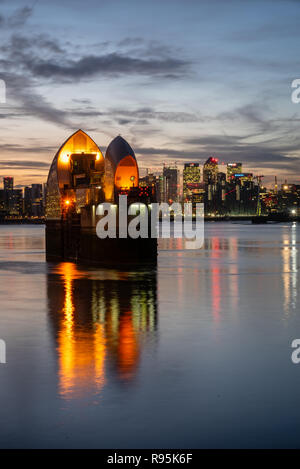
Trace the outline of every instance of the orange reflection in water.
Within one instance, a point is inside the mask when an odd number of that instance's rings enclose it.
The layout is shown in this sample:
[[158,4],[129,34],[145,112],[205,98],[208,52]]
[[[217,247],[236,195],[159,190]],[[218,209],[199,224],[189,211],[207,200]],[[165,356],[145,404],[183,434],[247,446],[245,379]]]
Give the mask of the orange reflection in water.
[[90,279],[87,273],[71,263],[61,263],[56,269],[60,281],[50,285],[48,292],[54,322],[57,329],[57,343],[59,374],[59,392],[64,398],[82,397],[87,391],[97,393],[102,389],[107,379],[106,365],[108,361],[114,365],[108,369],[117,374],[118,378],[125,380],[132,379],[136,373],[140,356],[140,339],[142,334],[155,330],[155,297],[153,293],[153,284],[144,284],[140,280],[130,281],[127,274],[114,271],[109,278],[102,276]]
[[139,350],[138,343],[135,330],[133,325],[132,316],[132,312],[127,312],[121,316],[119,324],[119,330],[118,353],[118,368],[122,378],[127,379],[131,378],[134,373],[137,366],[139,355]]
[[86,389],[94,387],[97,392],[102,388],[105,381],[105,369],[104,365],[106,350],[104,328],[102,324],[95,323],[93,331],[76,328],[75,315],[76,317],[76,310],[73,299],[73,279],[76,272],[76,266],[71,263],[65,263],[60,265],[60,272],[63,277],[64,283],[64,300],[63,317],[60,326],[58,337],[59,369],[59,386],[60,394],[67,396],[71,394],[82,395]]

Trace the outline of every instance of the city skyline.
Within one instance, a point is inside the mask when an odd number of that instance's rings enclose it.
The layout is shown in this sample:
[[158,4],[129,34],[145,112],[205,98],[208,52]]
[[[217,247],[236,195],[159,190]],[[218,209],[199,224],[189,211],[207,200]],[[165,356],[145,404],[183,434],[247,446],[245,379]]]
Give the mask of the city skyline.
[[69,2],[46,2],[3,1],[0,5],[2,71],[0,77],[6,83],[6,103],[0,103],[0,114],[3,124],[0,147],[0,176],[13,175],[17,185],[27,185],[33,182],[45,182],[55,150],[65,134],[79,128],[86,129],[104,152],[113,135],[120,134],[134,146],[140,168],[160,168],[164,160],[168,164],[176,160],[180,167],[190,161],[205,162],[210,155],[224,162],[241,161],[249,172],[264,174],[266,183],[272,182],[275,175],[292,183],[300,182],[300,140],[298,133],[300,106],[291,102],[291,84],[300,74],[296,43],[300,13],[300,3],[290,0],[238,2],[234,0],[223,2],[219,0],[196,2],[139,2],[132,0],[125,3],[118,1],[101,3],[91,0],[84,3],[73,1],[71,16]]
[[[177,163],[179,162],[170,160],[168,163],[164,161],[160,166],[144,167],[140,167],[140,178],[144,178],[148,174],[159,175],[163,175],[164,168],[172,168],[176,167],[178,169],[180,181],[183,178],[185,166],[190,165],[195,165],[199,167],[201,176],[201,183],[204,182],[203,177],[203,168],[209,159],[213,158],[215,157],[210,157],[206,160],[187,160],[183,163]],[[266,176],[259,174],[259,171],[255,170],[251,174],[254,176],[262,176],[264,179],[264,187],[271,189],[282,184],[297,184],[283,174]],[[243,167],[243,171],[239,171],[250,175],[250,171],[247,162],[221,161],[217,158],[215,158],[220,172],[228,175],[228,167],[234,165],[240,165]],[[29,176],[26,184],[24,183],[18,184],[14,183],[14,189],[24,189],[34,184],[39,184],[43,185],[47,183],[48,173],[50,167],[50,163],[44,180],[39,180]],[[14,181],[19,180],[16,176],[16,171],[15,167],[11,173],[4,174],[0,174],[0,185],[3,185],[6,178],[13,178]]]

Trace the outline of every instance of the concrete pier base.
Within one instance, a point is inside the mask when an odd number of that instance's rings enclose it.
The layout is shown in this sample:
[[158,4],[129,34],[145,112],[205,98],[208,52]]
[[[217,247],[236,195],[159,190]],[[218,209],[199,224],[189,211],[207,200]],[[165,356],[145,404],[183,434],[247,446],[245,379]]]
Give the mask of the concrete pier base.
[[94,265],[112,266],[127,265],[142,265],[150,263],[156,263],[157,259],[157,239],[153,238],[142,239],[142,238],[133,239],[129,238],[111,238],[99,239],[96,233],[95,227],[82,227],[73,221],[72,223],[56,221],[46,221],[46,257],[47,261],[70,261]]

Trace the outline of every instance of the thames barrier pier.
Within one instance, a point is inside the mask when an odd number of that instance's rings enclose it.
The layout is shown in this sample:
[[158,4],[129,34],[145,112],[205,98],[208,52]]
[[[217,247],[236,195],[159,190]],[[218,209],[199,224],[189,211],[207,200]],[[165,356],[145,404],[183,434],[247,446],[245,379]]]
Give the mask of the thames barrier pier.
[[[95,265],[99,264],[112,265],[146,263],[156,261],[157,255],[157,239],[150,236],[146,238],[139,237],[135,239],[119,235],[119,195],[127,195],[127,204],[140,203],[145,204],[148,210],[156,198],[154,188],[150,187],[139,187],[139,170],[134,152],[128,143],[120,136],[116,137],[108,146],[104,157],[99,147],[83,130],[79,129],[65,141],[56,154],[50,168],[47,182],[46,195],[46,256],[48,261],[65,260]],[[116,212],[117,227],[115,239],[108,236],[101,239],[97,236],[96,227],[102,216],[96,208],[105,203],[110,203]]]

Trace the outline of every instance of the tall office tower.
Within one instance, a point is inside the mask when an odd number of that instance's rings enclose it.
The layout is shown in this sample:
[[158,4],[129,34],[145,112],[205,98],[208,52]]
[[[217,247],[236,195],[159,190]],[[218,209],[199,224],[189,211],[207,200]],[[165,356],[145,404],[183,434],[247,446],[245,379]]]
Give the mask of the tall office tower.
[[5,191],[9,190],[13,190],[13,177],[4,177],[3,180],[4,189]]
[[31,192],[32,200],[32,215],[35,217],[41,217],[43,214],[43,197],[42,184],[32,184]]
[[248,185],[253,182],[253,174],[251,173],[237,173],[231,176],[231,182],[235,183],[240,182],[240,185],[243,186],[246,184],[248,184]]
[[4,177],[3,179],[4,193],[4,203],[5,209],[8,213],[12,210],[13,206],[13,177]]
[[164,179],[163,174],[159,174],[157,177],[156,184],[156,190],[157,202],[160,203],[164,201]]
[[15,189],[11,191],[12,193],[12,202],[9,210],[9,214],[12,215],[19,216],[23,215],[23,193],[22,189]]
[[31,187],[26,186],[24,189],[24,215],[30,217],[32,216],[32,196]]
[[43,183],[43,213],[45,214],[46,199],[47,191],[46,193],[47,187],[47,183]]
[[205,162],[205,163],[203,167],[203,179],[204,183],[209,184],[213,184],[217,182],[218,172],[218,159],[211,157]]
[[230,182],[234,175],[242,173],[242,163],[228,163],[227,166],[227,181]]
[[179,193],[179,172],[176,165],[172,166],[163,168],[163,180],[164,186],[163,190],[164,194],[163,201],[169,203],[177,202],[178,201]]
[[5,202],[4,189],[0,189],[0,214],[4,212],[5,212]]
[[201,173],[199,165],[199,163],[187,163],[184,165],[183,176],[183,195],[184,201],[188,200],[192,197],[193,193],[194,192],[200,189],[201,177]]
[[223,172],[218,172],[217,177],[217,179],[218,183],[222,183],[224,180],[226,183],[226,174]]
[[241,189],[239,184],[237,183],[235,187],[236,191],[236,201],[240,201],[240,195]]

